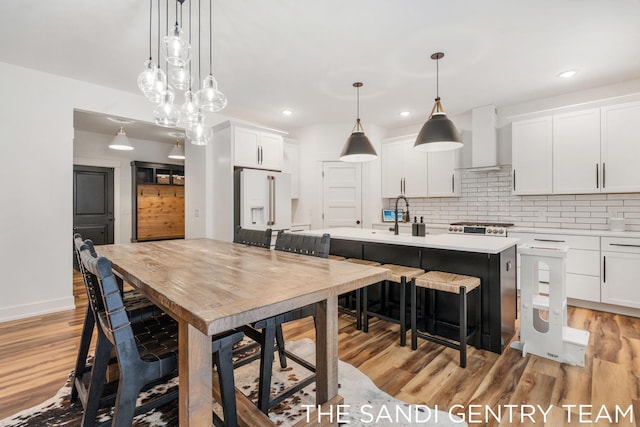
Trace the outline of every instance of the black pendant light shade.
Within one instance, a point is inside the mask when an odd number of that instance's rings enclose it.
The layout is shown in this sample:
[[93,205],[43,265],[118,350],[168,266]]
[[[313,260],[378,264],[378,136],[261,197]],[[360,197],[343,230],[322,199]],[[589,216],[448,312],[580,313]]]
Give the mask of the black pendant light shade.
[[349,138],[347,140],[340,155],[340,160],[348,162],[361,162],[373,160],[377,158],[377,154],[373,146],[364,132],[359,116],[359,88],[363,86],[362,82],[357,82],[352,85],[357,88],[357,106],[358,106],[356,123]]
[[423,126],[419,134],[414,145],[417,150],[426,151],[445,151],[459,148],[463,146],[459,133],[452,122],[443,111],[442,113],[433,113],[426,123]]
[[[421,151],[445,151],[459,148],[463,146],[461,136],[452,122],[445,113],[440,100],[438,87],[439,71],[437,67],[437,96],[429,118],[422,128],[414,144],[414,148]],[[441,51],[431,55],[431,58],[437,61],[445,55]]]

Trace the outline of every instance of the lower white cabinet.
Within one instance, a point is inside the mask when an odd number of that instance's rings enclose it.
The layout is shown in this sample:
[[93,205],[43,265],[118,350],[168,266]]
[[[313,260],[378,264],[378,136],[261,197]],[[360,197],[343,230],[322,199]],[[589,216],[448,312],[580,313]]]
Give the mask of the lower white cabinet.
[[[510,232],[508,236],[522,239],[519,245],[526,244],[545,247],[569,246],[569,250],[566,260],[566,285],[567,297],[586,301],[601,302],[600,275],[600,264],[599,260],[600,250],[600,238],[596,236],[566,235],[560,235],[541,233],[528,233]],[[539,274],[541,289],[549,291],[545,288],[548,284],[548,267],[541,265]],[[518,289],[520,286],[520,261],[518,255]]]
[[640,308],[640,287],[638,280],[640,277],[640,239],[636,238],[613,238],[603,237],[601,242],[602,258],[602,302],[612,304],[635,308]]

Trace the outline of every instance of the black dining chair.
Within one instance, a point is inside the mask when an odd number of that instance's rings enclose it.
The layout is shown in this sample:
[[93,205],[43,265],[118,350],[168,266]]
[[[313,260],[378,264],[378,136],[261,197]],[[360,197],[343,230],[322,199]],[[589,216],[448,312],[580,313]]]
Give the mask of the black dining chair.
[[265,230],[255,230],[243,228],[239,226],[235,228],[233,243],[239,243],[244,244],[252,246],[260,247],[269,249],[271,246],[272,233],[272,229],[269,228]]
[[[271,407],[315,381],[315,366],[292,353],[286,351],[282,329],[282,324],[315,315],[315,305],[310,305],[259,321],[241,328],[246,335],[260,343],[261,347],[260,356],[260,371],[258,397],[258,407],[266,415]],[[315,236],[279,231],[275,243],[275,251],[282,251],[323,258],[328,258],[330,242],[330,235]],[[274,356],[274,339],[279,354],[281,367],[286,369],[287,363],[286,358],[288,357],[312,372],[310,376],[302,380],[295,386],[279,393],[272,399],[270,394],[272,371]]]
[[[96,322],[94,313],[92,309],[91,304],[87,304],[75,367],[70,400],[72,403],[82,396],[81,401],[84,407],[86,400],[86,387],[82,381],[82,377],[91,370],[91,364],[87,364],[87,359]],[[119,284],[125,309],[129,318],[132,323],[137,323],[159,315],[163,313],[161,309],[155,305],[143,295],[135,290],[129,290],[123,291],[121,283]],[[82,275],[86,290],[87,288],[87,282],[90,278],[80,259],[80,248],[85,247],[94,258],[98,256],[91,240],[83,240],[80,234],[75,233],[73,237],[74,241],[74,250],[76,257],[79,271]],[[89,300],[96,297],[88,294]]]
[[[96,425],[96,418],[105,386],[105,376],[111,353],[114,348],[119,368],[119,378],[111,426],[130,426],[134,416],[162,405],[177,397],[177,393],[168,393],[145,402],[142,406],[136,407],[137,398],[142,390],[173,377],[177,374],[178,326],[176,321],[164,313],[136,323],[131,322],[125,309],[119,287],[107,258],[93,256],[87,245],[79,247],[81,264],[87,273],[88,292],[91,296],[90,301],[98,327],[98,336],[82,423],[83,427]],[[242,332],[232,330],[212,337],[213,361],[217,368],[224,418],[224,422],[215,414],[211,415],[216,425],[237,426],[237,420],[232,355],[232,346],[243,338]]]

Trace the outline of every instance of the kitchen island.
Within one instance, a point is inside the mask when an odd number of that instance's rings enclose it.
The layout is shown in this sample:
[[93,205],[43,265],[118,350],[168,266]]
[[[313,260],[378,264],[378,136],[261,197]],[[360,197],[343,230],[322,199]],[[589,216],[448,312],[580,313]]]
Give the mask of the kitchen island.
[[[516,245],[519,240],[515,238],[461,234],[444,234],[420,236],[398,235],[382,230],[347,228],[333,228],[304,232],[310,234],[330,233],[331,237],[330,253],[334,255],[421,268],[426,271],[435,270],[479,277],[481,281],[481,306],[482,332],[474,346],[500,354],[515,333],[515,322],[517,310],[516,285]],[[420,328],[439,335],[455,338],[457,332],[451,326],[458,326],[458,299],[453,295],[441,292],[434,295],[427,293],[420,298],[419,305],[423,314]],[[469,303],[469,319],[475,319],[472,299]],[[435,320],[430,317],[431,312],[435,315]]]

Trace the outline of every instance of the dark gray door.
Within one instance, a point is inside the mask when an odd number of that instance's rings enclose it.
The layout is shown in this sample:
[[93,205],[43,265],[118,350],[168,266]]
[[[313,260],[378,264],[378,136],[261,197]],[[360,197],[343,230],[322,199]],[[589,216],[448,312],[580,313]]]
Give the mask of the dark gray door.
[[73,220],[74,232],[80,233],[83,239],[89,238],[97,245],[114,243],[114,168],[108,168],[74,165],[73,176]]

